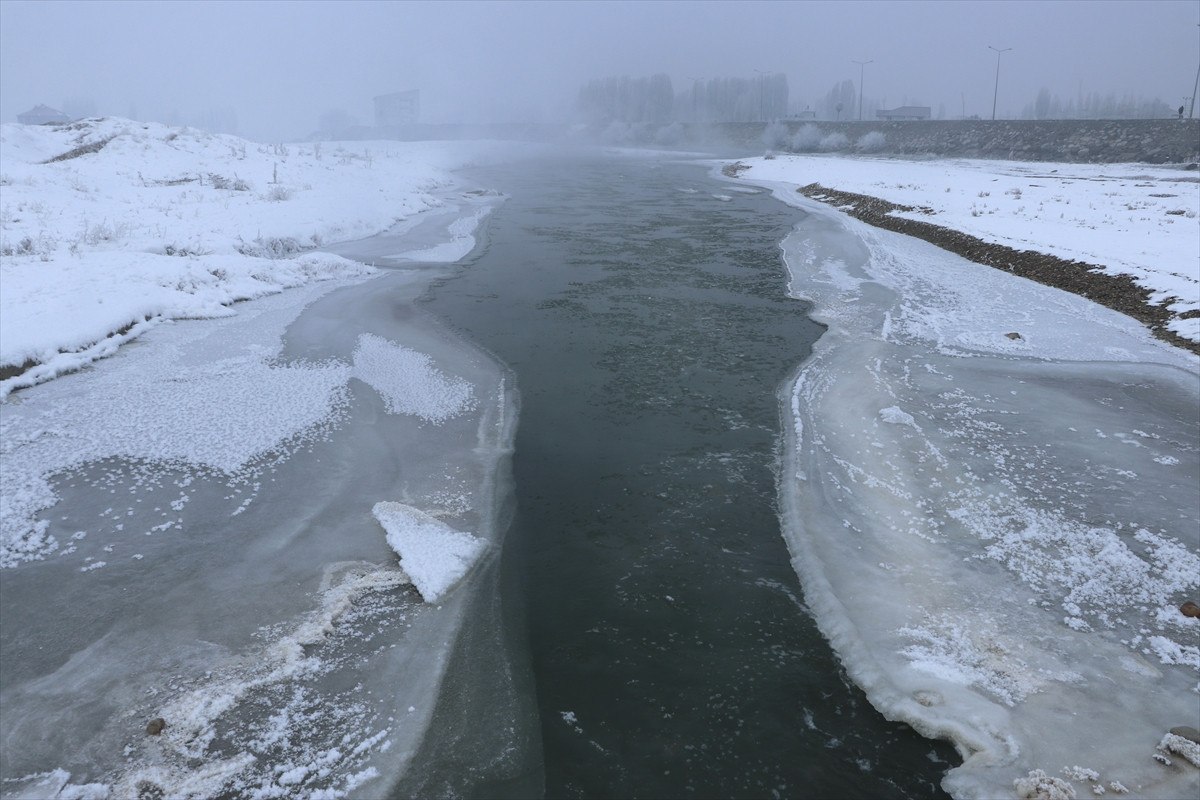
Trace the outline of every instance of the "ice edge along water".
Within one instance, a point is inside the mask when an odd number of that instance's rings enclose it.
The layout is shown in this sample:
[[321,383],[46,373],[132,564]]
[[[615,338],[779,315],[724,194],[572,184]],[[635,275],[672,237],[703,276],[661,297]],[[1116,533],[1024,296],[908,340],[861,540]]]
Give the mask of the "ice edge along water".
[[[282,332],[307,306],[349,284],[344,281],[272,297],[245,307],[236,318],[172,326],[92,373],[69,376],[36,389],[5,413],[5,460],[23,469],[5,469],[6,525],[26,528],[18,537],[9,529],[5,544],[20,544],[9,565],[56,550],[70,556],[77,542],[62,550],[31,519],[57,501],[48,477],[111,456],[162,462],[166,470],[200,471],[255,487],[235,516],[259,493],[254,462],[282,447],[276,466],[312,436],[325,437],[346,420],[348,379],[357,378],[377,392],[388,414],[414,416],[433,428],[468,413],[479,420],[467,448],[483,462],[482,484],[445,500],[461,515],[466,495],[472,495],[478,538],[457,531],[421,510],[383,496],[375,506],[385,537],[402,559],[402,569],[365,563],[328,564],[318,596],[319,609],[268,633],[264,645],[247,652],[217,656],[205,674],[157,688],[156,711],[171,722],[159,740],[126,747],[126,766],[100,769],[102,782],[72,783],[70,772],[59,767],[17,779],[6,776],[5,796],[100,797],[134,795],[153,784],[171,796],[206,796],[235,784],[255,796],[300,795],[331,798],[352,794],[369,781],[394,782],[403,771],[429,721],[451,643],[455,640],[465,602],[447,594],[498,536],[495,517],[505,488],[496,483],[497,462],[511,452],[516,397],[500,373],[494,396],[441,369],[429,355],[370,333],[358,335],[350,362],[277,362]],[[412,578],[428,602],[443,602],[432,616],[402,613],[399,620],[412,619],[404,647],[422,652],[403,657],[409,668],[423,672],[409,679],[412,696],[424,698],[406,716],[375,731],[348,729],[340,746],[296,751],[286,764],[259,763],[267,750],[296,736],[295,727],[315,724],[303,698],[305,681],[344,666],[344,657],[319,655],[332,638],[354,636],[346,615],[363,614],[356,607]],[[210,749],[224,715],[235,714],[248,698],[296,685],[295,695],[261,733],[257,751],[214,758]],[[472,250],[474,230],[498,198],[475,198],[463,203],[444,230],[450,240],[421,253],[427,260],[454,262]],[[38,398],[69,394],[76,384],[108,385],[67,407],[94,406],[63,418],[57,406],[38,411]],[[491,359],[462,340],[442,351],[481,366]],[[179,417],[175,393],[201,390],[194,399],[205,407]],[[131,381],[121,373],[131,363],[154,362],[149,381]],[[209,354],[225,327],[238,352]],[[397,530],[397,508],[423,524]],[[341,725],[354,725],[362,710],[343,709]],[[402,284],[423,285],[430,278],[411,271]],[[245,430],[231,436],[225,422],[243,418]],[[49,414],[55,417],[53,430],[30,423]],[[174,512],[187,504],[190,477],[179,483],[185,490]],[[104,568],[105,562],[89,558],[81,573]],[[301,383],[274,380],[295,370]],[[285,427],[260,425],[266,419],[281,419]],[[98,421],[125,420],[114,429]],[[431,330],[428,337],[455,335]]]
[[[963,261],[927,245],[871,228],[803,198],[792,183],[758,179],[748,178],[811,215],[781,244],[792,295],[815,302],[814,318],[830,326],[811,356],[779,390],[786,427],[779,501],[786,539],[816,619],[850,674],[885,716],[906,721],[926,736],[951,739],[966,759],[943,783],[957,797],[1041,796],[1037,792],[1128,792],[1147,797],[1196,796],[1200,775],[1186,758],[1158,747],[1167,728],[1199,717],[1200,621],[1181,616],[1174,606],[1200,583],[1200,543],[1188,539],[1197,526],[1197,432],[1184,425],[1173,440],[1157,418],[1120,408],[1103,420],[1110,432],[1062,426],[1070,442],[1058,448],[1022,437],[1017,426],[1033,427],[1039,399],[1070,397],[1069,384],[1153,383],[1175,397],[1185,419],[1197,403],[1197,359],[1154,340],[1136,323],[1078,298]],[[1112,518],[1089,519],[1086,504],[1038,487],[1037,481],[1069,481],[1068,466],[1088,468],[1081,449],[1110,473],[1079,489],[1086,501],[1106,492],[1137,496],[1134,467],[1108,466],[1089,448],[1104,437],[1128,451],[1145,481],[1170,494],[1166,513],[1144,520],[1124,509],[1103,508]],[[1129,414],[1124,432],[1110,427]]]

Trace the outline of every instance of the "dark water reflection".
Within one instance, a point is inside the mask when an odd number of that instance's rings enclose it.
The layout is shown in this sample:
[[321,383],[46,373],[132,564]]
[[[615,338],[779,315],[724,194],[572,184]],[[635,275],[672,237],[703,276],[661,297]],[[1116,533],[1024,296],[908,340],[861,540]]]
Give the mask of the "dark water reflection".
[[505,551],[527,614],[530,656],[541,719],[547,795],[554,797],[937,797],[939,776],[955,760],[952,749],[881,718],[845,676],[802,605],[802,594],[779,530],[775,500],[779,412],[775,390],[822,332],[797,301],[785,298],[785,274],[777,246],[800,214],[763,194],[737,194],[696,166],[612,158],[489,169],[472,177],[511,196],[488,224],[488,244],[465,270],[434,288],[426,304],[507,362],[516,373],[523,401],[514,462],[518,511]]

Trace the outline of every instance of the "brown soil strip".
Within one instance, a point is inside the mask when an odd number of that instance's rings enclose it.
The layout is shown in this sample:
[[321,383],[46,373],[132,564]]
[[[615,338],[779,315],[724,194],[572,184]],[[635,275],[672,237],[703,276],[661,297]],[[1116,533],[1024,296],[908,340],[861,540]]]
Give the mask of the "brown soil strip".
[[[1196,354],[1200,354],[1200,344],[1182,337],[1165,327],[1170,320],[1197,316],[1192,311],[1178,316],[1164,306],[1149,302],[1151,291],[1136,284],[1131,277],[1103,272],[1100,266],[1033,251],[1015,249],[1004,245],[987,242],[962,232],[923,221],[891,216],[896,211],[932,213],[930,209],[917,208],[895,204],[878,198],[828,188],[813,183],[796,189],[799,193],[838,208],[853,217],[877,227],[918,238],[977,263],[993,267],[1053,287],[1074,293],[1131,317],[1146,325],[1156,337]],[[726,175],[736,178],[743,165],[733,164],[724,169]]]
[[[133,329],[141,321],[149,321],[154,317],[151,315],[145,315],[143,320],[134,320],[122,326],[114,331],[84,347],[75,350],[59,349],[59,353],[81,352],[107,339],[123,336]],[[19,365],[12,364],[0,366],[0,380],[5,380],[22,375],[29,370],[44,363],[34,359],[27,359],[23,364]],[[70,369],[61,374],[68,374],[77,371],[77,369]]]
[[84,155],[98,152],[116,137],[112,136],[89,144],[85,144],[46,160],[42,164],[49,164],[73,159]]

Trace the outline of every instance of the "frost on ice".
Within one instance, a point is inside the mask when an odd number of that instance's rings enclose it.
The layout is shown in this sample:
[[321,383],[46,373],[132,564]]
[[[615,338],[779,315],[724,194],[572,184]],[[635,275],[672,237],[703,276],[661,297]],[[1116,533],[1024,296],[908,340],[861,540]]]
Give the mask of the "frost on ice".
[[486,542],[469,534],[458,530],[414,507],[396,502],[380,502],[374,506],[373,513],[385,530],[389,546],[400,556],[401,566],[427,603],[435,603],[461,579],[474,564],[486,548]]
[[459,378],[449,377],[437,369],[431,357],[372,334],[362,334],[353,355],[354,363],[353,375],[374,388],[383,397],[388,413],[415,415],[428,422],[439,424],[473,408],[475,404],[471,384]]

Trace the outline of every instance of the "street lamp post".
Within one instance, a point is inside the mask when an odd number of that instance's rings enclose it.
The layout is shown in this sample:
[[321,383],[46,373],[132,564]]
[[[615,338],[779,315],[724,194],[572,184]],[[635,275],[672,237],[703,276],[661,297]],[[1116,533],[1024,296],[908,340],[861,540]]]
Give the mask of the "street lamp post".
[[863,93],[862,95],[863,80],[865,73],[865,65],[873,63],[873,60],[861,61],[854,60],[852,63],[860,64],[860,76],[859,99],[859,121],[863,121]]
[[1196,96],[1200,91],[1200,64],[1198,64],[1197,72],[1190,104],[1188,118],[1192,119],[1194,115]]
[[998,83],[1000,63],[1000,55],[1013,49],[1011,48],[998,49],[989,45],[988,47],[997,53],[997,61],[994,92],[993,111],[992,120],[996,120],[996,109],[998,94]]

